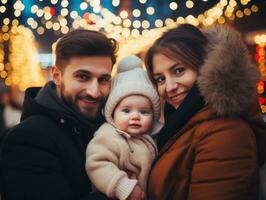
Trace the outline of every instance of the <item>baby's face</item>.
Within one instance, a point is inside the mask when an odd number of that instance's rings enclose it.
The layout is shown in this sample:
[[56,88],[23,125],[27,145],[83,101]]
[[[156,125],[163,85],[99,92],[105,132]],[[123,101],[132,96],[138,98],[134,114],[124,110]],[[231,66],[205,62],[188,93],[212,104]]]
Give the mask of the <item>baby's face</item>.
[[121,130],[126,132],[132,136],[138,136],[147,133],[151,129],[153,120],[153,113],[152,106],[150,101],[147,97],[140,95],[133,95],[123,98],[116,108],[114,112],[114,122],[117,128]]

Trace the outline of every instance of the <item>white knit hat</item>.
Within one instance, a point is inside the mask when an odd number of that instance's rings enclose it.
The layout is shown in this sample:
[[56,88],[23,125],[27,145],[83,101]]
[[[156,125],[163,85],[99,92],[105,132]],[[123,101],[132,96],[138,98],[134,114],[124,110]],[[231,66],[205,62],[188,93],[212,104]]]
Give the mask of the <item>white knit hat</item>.
[[126,97],[132,95],[137,94],[142,95],[150,99],[152,104],[154,117],[154,121],[159,121],[160,115],[160,102],[158,94],[152,83],[149,79],[146,72],[143,68],[141,59],[136,56],[128,56],[123,59],[118,63],[117,70],[117,74],[112,80],[111,86],[111,90],[107,101],[105,107],[105,117],[108,123],[112,123],[113,121],[112,115],[116,107],[121,100]]

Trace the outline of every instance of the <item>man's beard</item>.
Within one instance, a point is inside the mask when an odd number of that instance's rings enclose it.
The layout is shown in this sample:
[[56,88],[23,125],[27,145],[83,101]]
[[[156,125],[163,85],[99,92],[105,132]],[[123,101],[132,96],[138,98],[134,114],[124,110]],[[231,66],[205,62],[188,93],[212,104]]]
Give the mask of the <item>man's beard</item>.
[[[61,94],[61,98],[63,102],[75,112],[79,115],[88,120],[93,121],[94,121],[102,117],[102,113],[101,112],[104,107],[106,100],[107,99],[102,97],[96,99],[86,94],[81,94],[83,93],[77,94],[73,99],[72,96],[67,94],[64,84],[63,84],[61,88],[60,87]],[[82,112],[80,107],[79,107],[77,103],[79,99],[80,100],[82,99],[91,100],[95,100],[100,103],[98,103],[96,113],[93,108],[94,107],[82,108],[86,110],[86,113]]]

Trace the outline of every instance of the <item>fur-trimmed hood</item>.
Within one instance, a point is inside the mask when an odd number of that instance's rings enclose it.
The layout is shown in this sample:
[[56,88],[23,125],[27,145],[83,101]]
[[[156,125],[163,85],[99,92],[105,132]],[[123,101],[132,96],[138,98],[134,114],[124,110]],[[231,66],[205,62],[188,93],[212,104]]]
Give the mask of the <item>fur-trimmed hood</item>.
[[246,46],[244,43],[240,34],[231,28],[223,26],[214,26],[214,27],[203,29],[203,34],[208,38],[208,44],[206,48],[207,55],[204,62],[199,71],[198,84],[201,95],[203,96],[206,103],[218,116],[233,116],[238,115],[245,111],[257,98],[256,86],[260,76],[257,66],[253,62]]
[[257,93],[256,89],[260,76],[258,68],[253,62],[245,44],[244,43],[240,34],[231,28],[223,26],[216,26],[202,30],[204,34],[207,38],[208,42],[206,49],[207,54],[203,64],[200,68],[197,82],[200,92],[209,108],[218,116],[240,116],[250,125],[254,132],[256,137],[258,156],[260,165],[266,162],[266,125],[262,118],[262,113],[258,104]]

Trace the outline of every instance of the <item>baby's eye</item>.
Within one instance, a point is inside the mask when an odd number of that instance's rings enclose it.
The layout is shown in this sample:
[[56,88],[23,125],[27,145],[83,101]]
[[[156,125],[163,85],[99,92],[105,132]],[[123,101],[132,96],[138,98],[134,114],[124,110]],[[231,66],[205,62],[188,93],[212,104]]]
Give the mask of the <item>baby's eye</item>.
[[131,112],[130,111],[128,108],[124,108],[123,110],[122,108],[122,112],[127,113]]
[[145,115],[150,114],[150,111],[145,110],[141,110],[140,113]]

